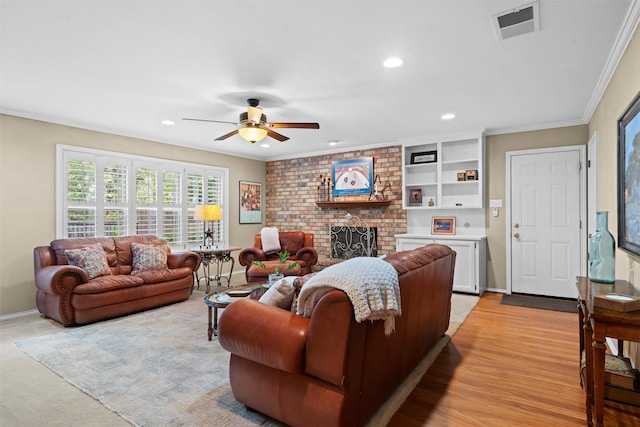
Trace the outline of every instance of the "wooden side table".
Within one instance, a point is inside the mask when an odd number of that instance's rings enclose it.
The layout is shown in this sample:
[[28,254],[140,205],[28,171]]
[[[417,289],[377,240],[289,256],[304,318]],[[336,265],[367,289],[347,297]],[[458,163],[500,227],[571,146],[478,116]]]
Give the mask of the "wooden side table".
[[[580,336],[580,357],[585,352],[585,383],[587,426],[594,426],[593,416],[595,415],[595,426],[603,427],[605,383],[604,379],[606,339],[607,337],[636,342],[640,342],[640,310],[626,313],[609,310],[594,306],[594,296],[610,293],[633,296],[640,296],[640,290],[635,289],[628,281],[617,280],[614,284],[605,284],[593,282],[585,277],[577,277]],[[595,414],[591,413],[593,406]]]
[[[221,279],[226,279],[228,287],[230,284],[231,277],[235,261],[231,254],[232,251],[236,251],[241,249],[240,247],[230,246],[197,246],[189,248],[189,250],[196,253],[200,256],[203,273],[203,277],[199,277],[198,272],[195,271],[197,287],[199,289],[200,282],[201,278],[206,280],[206,292],[210,292],[210,283],[215,280],[220,287],[221,283]],[[222,268],[224,264],[230,262],[231,262],[231,266],[228,277],[222,276]],[[211,264],[216,264],[215,276],[210,275],[210,270]]]

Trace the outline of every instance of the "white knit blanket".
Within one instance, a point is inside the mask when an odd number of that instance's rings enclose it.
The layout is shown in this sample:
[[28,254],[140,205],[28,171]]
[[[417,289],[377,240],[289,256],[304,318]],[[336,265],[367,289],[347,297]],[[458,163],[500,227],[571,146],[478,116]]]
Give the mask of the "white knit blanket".
[[342,290],[347,294],[354,308],[355,319],[358,323],[367,320],[384,320],[385,334],[388,335],[395,330],[395,316],[401,315],[401,305],[398,275],[392,265],[378,258],[368,257],[360,257],[347,260],[324,269],[307,281],[302,288],[297,303],[297,313],[309,318],[318,301],[328,292],[334,289]]

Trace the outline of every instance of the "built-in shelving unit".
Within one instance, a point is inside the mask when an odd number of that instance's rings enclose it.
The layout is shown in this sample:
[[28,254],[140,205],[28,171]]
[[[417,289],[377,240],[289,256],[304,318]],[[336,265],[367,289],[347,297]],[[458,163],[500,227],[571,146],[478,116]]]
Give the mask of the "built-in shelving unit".
[[[403,141],[403,209],[439,209],[484,208],[484,134],[480,133],[446,138],[433,138],[425,137],[408,139]],[[475,179],[458,180],[458,174],[476,170]]]
[[321,208],[353,208],[357,207],[376,208],[383,208],[388,206],[393,201],[389,200],[354,200],[350,201],[327,201],[325,202],[319,201],[315,204]]

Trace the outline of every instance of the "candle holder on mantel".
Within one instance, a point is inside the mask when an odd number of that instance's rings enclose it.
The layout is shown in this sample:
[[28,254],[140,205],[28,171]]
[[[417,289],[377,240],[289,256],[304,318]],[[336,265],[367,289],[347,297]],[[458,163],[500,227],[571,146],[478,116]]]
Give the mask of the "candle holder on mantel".
[[329,202],[334,200],[333,192],[334,184],[331,183],[331,178],[323,177],[323,175],[319,175],[319,182],[317,188],[317,202]]

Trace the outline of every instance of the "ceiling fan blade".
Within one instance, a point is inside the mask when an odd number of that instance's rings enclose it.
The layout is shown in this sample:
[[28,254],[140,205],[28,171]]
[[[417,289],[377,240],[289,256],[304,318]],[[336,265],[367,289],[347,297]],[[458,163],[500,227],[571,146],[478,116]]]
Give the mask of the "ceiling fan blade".
[[273,131],[267,128],[268,129],[264,129],[267,131],[267,135],[277,140],[282,142],[287,140],[290,138],[278,133]]
[[268,125],[269,127],[278,128],[296,128],[315,129],[319,129],[319,124],[317,123],[269,123]]
[[213,140],[218,141],[224,140],[235,135],[239,132],[237,128],[236,130],[232,131]]
[[235,122],[222,121],[205,119],[187,118],[182,118],[182,120],[195,121],[210,122],[217,123],[221,123],[237,125],[240,124]]

